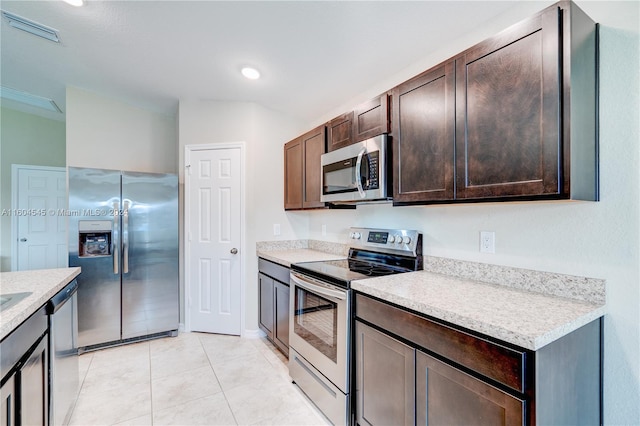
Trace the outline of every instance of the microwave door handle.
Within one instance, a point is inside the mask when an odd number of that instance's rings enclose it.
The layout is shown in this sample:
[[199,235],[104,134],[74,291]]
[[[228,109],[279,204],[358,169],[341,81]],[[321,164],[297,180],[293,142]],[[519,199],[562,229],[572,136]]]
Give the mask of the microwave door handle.
[[366,147],[364,147],[359,153],[357,157],[356,166],[355,164],[356,174],[356,185],[361,198],[365,198],[366,194],[365,195],[364,189],[362,185],[362,178],[360,170],[363,156],[366,152]]

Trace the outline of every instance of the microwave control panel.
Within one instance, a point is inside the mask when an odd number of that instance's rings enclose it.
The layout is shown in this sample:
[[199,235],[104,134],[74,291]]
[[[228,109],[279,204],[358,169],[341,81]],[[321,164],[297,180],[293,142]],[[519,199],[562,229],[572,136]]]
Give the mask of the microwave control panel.
[[363,185],[363,190],[378,189],[379,187],[379,151],[374,151],[366,156],[368,160],[368,174],[363,176],[364,180]]

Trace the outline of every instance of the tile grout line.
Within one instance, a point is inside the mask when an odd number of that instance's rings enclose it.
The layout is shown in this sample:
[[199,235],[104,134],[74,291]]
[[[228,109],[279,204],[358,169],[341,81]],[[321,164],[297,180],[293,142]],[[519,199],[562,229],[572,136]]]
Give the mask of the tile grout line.
[[92,352],[90,361],[84,374],[81,381],[79,381],[79,385],[77,390],[76,397],[73,403],[73,405],[70,416],[69,417],[69,424],[71,424],[71,422],[75,413],[77,405],[77,403],[80,397],[80,394],[84,385],[85,380],[93,362],[94,355]]
[[220,390],[224,398],[228,408],[234,420],[235,425],[239,425],[238,421],[231,407],[226,394],[219,379],[208,353],[207,352],[202,341],[201,336],[197,336],[198,340],[203,351],[204,352],[210,367],[220,387]]

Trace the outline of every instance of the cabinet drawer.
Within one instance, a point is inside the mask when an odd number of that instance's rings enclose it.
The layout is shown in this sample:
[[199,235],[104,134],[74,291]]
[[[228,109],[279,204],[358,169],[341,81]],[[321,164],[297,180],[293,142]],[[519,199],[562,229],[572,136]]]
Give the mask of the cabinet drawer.
[[289,285],[289,275],[290,271],[287,267],[259,258],[259,272],[269,276],[285,284]]
[[527,352],[515,350],[486,340],[435,322],[415,314],[357,293],[355,310],[357,317],[376,325],[389,332],[401,337],[445,358],[516,390],[524,393],[526,389],[525,370]]

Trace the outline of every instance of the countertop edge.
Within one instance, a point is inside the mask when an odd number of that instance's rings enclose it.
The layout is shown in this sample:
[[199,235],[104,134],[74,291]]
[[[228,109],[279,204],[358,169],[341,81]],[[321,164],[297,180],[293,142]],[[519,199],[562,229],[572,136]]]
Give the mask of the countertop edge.
[[292,263],[316,261],[335,260],[346,259],[345,255],[336,254],[307,248],[303,248],[299,249],[271,250],[256,250],[257,257],[274,262],[285,267],[290,268]]
[[[354,280],[351,285],[353,290],[388,302],[414,313],[427,316],[480,334],[530,350],[535,351],[563,337],[594,320],[604,316],[606,312],[606,305],[594,306],[592,310],[576,317],[560,326],[552,328],[540,334],[532,335],[521,333],[486,322],[478,322],[478,318],[471,318],[452,311],[447,311],[420,303],[419,310],[409,304],[416,304],[415,300],[372,287]],[[492,284],[477,282],[479,286]],[[508,291],[524,292],[520,290],[508,289]]]
[[[8,336],[26,320],[40,309],[54,296],[81,273],[81,268],[76,267],[59,269],[66,269],[70,272],[63,277],[59,278],[45,290],[37,294],[33,294],[1,314],[0,329],[0,342]],[[26,273],[37,274],[37,271],[23,271]],[[20,272],[11,272],[11,274],[17,274]],[[42,271],[51,271],[49,270],[39,270]]]

